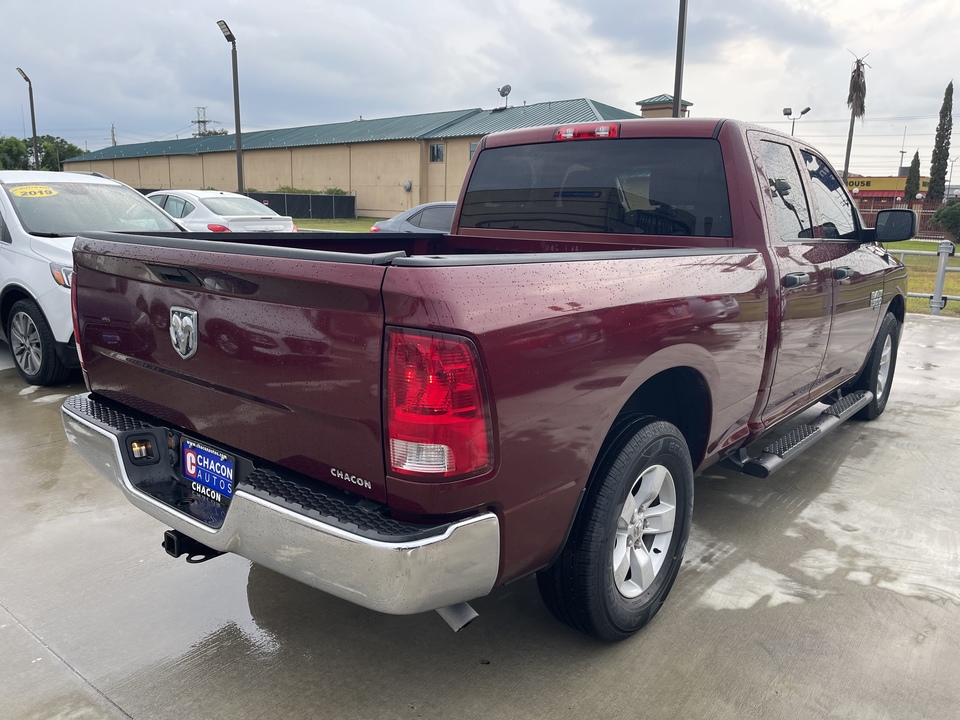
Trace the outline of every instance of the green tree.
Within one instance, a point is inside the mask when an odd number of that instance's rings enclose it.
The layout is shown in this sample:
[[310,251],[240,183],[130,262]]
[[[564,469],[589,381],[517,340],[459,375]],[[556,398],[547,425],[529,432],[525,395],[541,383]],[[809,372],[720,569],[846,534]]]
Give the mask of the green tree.
[[931,224],[944,230],[952,236],[954,240],[960,239],[960,200],[949,200],[946,204],[940,206],[931,218]]
[[930,201],[942,201],[944,197],[948,161],[949,157],[952,128],[952,113],[953,85],[952,80],[946,88],[939,118],[931,161],[930,180],[927,197]]
[[84,150],[62,138],[48,135],[44,135],[37,138],[40,149],[40,170],[60,171],[62,162],[71,158],[84,154]]
[[920,186],[920,164],[919,151],[916,151],[909,169],[905,184],[904,195],[904,200],[907,201],[913,200],[919,192]]
[[211,129],[209,130],[199,131],[192,136],[196,137],[206,137],[227,135],[228,131],[225,129]]
[[0,136],[0,169],[9,170],[23,170],[28,169],[28,158],[27,147],[25,143],[17,138]]

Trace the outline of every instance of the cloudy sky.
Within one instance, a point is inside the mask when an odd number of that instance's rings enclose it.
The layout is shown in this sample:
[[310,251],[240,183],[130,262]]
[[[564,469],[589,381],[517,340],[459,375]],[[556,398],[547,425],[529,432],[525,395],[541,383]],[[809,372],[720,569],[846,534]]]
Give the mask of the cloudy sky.
[[[110,144],[112,125],[119,144],[190,136],[199,106],[223,128],[233,131],[231,52],[215,21],[225,19],[238,39],[242,129],[253,130],[491,106],[502,103],[496,89],[508,82],[514,89],[508,100],[513,105],[585,97],[633,111],[637,100],[673,91],[679,0],[407,0],[276,0],[272,3],[231,0],[140,2],[129,0],[46,1],[6,3],[0,57],[0,135],[24,137],[31,133],[27,86],[15,69],[21,66],[34,83],[38,133],[60,136],[90,151]],[[845,103],[854,54],[867,57],[867,120],[857,124],[850,172],[872,175],[896,174],[903,148],[907,164],[919,149],[922,171],[927,173],[945,87],[960,70],[960,3],[955,0],[689,0],[683,94],[697,117],[733,117],[790,132],[782,108],[813,108],[795,127],[842,169],[849,113]],[[960,138],[956,138],[950,157],[960,156]]]

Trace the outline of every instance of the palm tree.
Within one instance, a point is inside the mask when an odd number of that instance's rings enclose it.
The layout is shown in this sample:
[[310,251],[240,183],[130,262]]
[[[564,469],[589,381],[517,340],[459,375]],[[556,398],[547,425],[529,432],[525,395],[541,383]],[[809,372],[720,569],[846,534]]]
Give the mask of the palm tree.
[[843,174],[843,180],[846,185],[848,177],[850,157],[851,153],[855,120],[865,115],[865,102],[866,88],[864,55],[864,58],[855,58],[855,63],[851,75],[847,103],[851,111],[851,117],[848,136]]

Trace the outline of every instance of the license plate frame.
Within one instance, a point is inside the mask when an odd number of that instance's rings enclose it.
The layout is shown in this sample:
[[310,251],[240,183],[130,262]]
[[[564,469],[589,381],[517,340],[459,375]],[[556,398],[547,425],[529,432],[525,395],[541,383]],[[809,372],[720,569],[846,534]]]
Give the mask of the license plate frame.
[[202,442],[186,437],[181,437],[180,446],[180,476],[197,495],[204,497],[225,508],[229,506],[233,496],[236,482],[236,457]]

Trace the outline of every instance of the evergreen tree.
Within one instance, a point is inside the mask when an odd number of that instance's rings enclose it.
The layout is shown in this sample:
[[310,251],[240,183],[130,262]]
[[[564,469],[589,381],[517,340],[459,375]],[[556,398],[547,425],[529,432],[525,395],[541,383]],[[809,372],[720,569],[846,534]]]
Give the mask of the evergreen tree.
[[952,80],[946,88],[938,122],[934,147],[931,160],[929,188],[927,198],[932,201],[942,201],[944,197],[948,161],[949,157],[952,127],[952,111],[953,85]]
[[915,154],[910,166],[906,180],[904,194],[904,201],[908,202],[914,199],[919,192],[920,186],[920,165],[919,150]]

